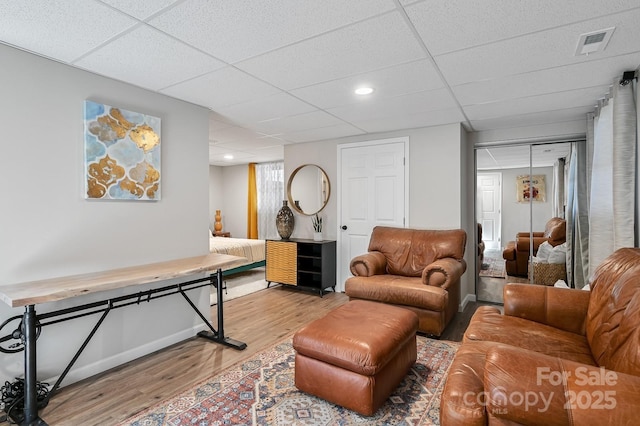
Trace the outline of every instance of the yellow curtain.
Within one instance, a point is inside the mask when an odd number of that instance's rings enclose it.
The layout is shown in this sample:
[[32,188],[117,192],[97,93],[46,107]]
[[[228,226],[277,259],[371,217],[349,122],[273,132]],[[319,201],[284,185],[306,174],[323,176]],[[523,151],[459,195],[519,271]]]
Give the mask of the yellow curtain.
[[252,239],[258,239],[258,203],[257,196],[256,173],[256,164],[251,162],[248,166],[248,210],[247,215],[248,219],[247,226],[247,238]]

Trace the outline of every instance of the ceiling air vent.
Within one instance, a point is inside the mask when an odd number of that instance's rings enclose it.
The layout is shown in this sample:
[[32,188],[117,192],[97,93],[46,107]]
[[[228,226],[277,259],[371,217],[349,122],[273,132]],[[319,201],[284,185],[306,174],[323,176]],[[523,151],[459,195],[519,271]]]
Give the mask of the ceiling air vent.
[[582,34],[579,38],[575,54],[576,56],[588,54],[604,50],[608,43],[616,27],[612,27],[610,28]]

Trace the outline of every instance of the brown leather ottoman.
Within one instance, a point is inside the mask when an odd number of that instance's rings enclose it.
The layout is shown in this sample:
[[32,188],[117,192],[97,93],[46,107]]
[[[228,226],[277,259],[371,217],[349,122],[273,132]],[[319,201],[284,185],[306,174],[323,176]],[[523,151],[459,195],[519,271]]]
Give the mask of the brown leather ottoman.
[[416,341],[418,318],[412,311],[394,306],[368,301],[354,300],[332,311],[323,318],[316,320],[299,330],[293,337],[293,346],[296,351],[295,364],[295,384],[298,389],[367,416],[373,415],[403,379],[417,358]]

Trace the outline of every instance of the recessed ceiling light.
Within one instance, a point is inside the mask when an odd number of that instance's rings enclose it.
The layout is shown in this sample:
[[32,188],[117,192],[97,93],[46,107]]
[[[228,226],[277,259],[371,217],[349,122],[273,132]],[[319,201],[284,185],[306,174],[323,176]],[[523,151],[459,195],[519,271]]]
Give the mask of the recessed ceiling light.
[[225,156],[224,154],[224,159],[228,160],[232,160],[234,157],[234,156],[230,154],[226,154]]
[[369,87],[360,87],[355,90],[355,93],[359,95],[366,95],[371,94],[374,90],[373,88]]

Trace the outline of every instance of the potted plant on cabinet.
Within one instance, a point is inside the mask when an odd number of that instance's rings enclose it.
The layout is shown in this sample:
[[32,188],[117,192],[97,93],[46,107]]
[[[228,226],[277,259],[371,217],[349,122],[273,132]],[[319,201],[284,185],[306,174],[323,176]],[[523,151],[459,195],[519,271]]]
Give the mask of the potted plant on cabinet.
[[314,230],[314,241],[321,241],[323,240],[322,231],[323,220],[321,216],[320,218],[317,212],[312,218],[312,222]]

